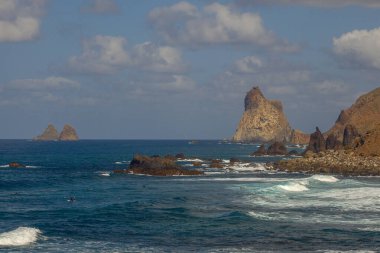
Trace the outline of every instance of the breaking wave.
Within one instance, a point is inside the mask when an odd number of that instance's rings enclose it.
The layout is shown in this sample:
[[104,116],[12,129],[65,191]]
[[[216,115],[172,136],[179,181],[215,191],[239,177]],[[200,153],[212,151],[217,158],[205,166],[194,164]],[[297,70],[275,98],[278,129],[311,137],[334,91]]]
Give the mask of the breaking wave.
[[39,236],[43,233],[38,229],[37,228],[25,227],[18,227],[17,229],[7,232],[1,233],[0,236],[0,246],[23,246],[28,245],[37,241]]
[[277,187],[283,190],[293,192],[300,192],[307,191],[310,189],[305,185],[308,185],[308,181],[301,181],[297,182],[290,182],[284,185],[280,185]]

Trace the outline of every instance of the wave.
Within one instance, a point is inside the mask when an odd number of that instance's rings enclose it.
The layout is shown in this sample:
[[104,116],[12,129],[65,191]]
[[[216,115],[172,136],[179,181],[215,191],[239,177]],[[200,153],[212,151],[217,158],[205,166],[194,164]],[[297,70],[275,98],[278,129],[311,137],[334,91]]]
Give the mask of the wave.
[[278,188],[279,188],[286,191],[295,192],[300,192],[307,191],[310,189],[305,186],[308,185],[308,181],[300,181],[298,182],[290,182],[284,185],[279,185]]
[[0,168],[9,168],[9,164],[4,164],[6,165],[0,165]]
[[205,162],[203,160],[195,158],[191,158],[189,159],[178,159],[178,161],[183,162]]
[[39,236],[43,233],[38,229],[37,228],[25,227],[18,227],[17,229],[7,232],[1,233],[0,236],[0,246],[23,246],[28,245],[37,241]]
[[228,166],[228,169],[231,169],[235,171],[241,172],[258,171],[266,171],[264,164],[256,163],[257,164],[245,163],[241,163],[236,165],[230,166]]
[[129,164],[130,161],[116,161],[114,164],[120,165],[125,164]]
[[315,175],[310,178],[311,179],[316,180],[322,182],[331,182],[331,183],[339,181],[340,180],[334,177],[335,176],[321,175]]

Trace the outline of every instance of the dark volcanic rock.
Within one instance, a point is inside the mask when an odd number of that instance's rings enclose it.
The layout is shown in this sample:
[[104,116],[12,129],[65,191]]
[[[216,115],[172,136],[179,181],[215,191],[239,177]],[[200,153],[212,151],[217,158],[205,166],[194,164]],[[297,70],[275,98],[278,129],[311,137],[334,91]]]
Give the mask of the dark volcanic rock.
[[311,133],[309,144],[306,150],[308,151],[309,150],[315,152],[313,153],[318,153],[325,150],[326,144],[323,134],[320,131],[318,127],[316,127],[316,131],[312,134]]
[[290,156],[296,156],[300,154],[296,151],[296,150],[292,150],[287,154]]
[[22,164],[16,162],[12,162],[8,164],[10,168],[26,168],[26,166]]
[[359,133],[355,126],[349,124],[345,127],[343,137],[343,146],[346,147],[350,148],[354,146],[356,138],[360,137]]
[[184,153],[179,153],[174,156],[178,159],[185,159],[185,157]]
[[342,147],[342,143],[340,142],[335,134],[331,133],[332,134],[329,134],[326,140],[326,148],[327,150],[334,149],[334,150],[341,149]]
[[267,154],[267,152],[264,144],[261,144],[261,145],[255,152],[250,155],[252,156],[262,156]]
[[287,149],[284,144],[285,143],[279,142],[275,142],[269,146],[267,152],[268,155],[287,155],[288,153]]
[[189,170],[183,169],[180,165],[176,163],[172,160],[167,158],[143,156],[144,155],[135,155],[130,164],[128,170],[115,170],[114,173],[128,173],[149,175],[156,176],[163,176],[186,175],[200,175],[204,173],[194,170]]
[[237,158],[230,158],[230,164],[232,164],[240,162],[241,161]]

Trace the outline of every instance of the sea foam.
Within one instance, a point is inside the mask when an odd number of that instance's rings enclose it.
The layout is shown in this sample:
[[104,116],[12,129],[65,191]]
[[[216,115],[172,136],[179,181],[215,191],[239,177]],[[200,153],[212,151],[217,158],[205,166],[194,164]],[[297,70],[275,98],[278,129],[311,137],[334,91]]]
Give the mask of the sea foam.
[[309,183],[306,181],[300,181],[298,182],[290,182],[284,185],[279,185],[278,187],[283,190],[293,192],[300,192],[307,191],[310,189],[305,186]]
[[310,178],[321,182],[329,182],[331,183],[339,181],[340,180],[332,176],[324,175],[315,175]]
[[39,229],[35,228],[27,227],[18,227],[17,229],[7,232],[1,233],[0,236],[0,246],[24,246],[35,242],[42,233]]

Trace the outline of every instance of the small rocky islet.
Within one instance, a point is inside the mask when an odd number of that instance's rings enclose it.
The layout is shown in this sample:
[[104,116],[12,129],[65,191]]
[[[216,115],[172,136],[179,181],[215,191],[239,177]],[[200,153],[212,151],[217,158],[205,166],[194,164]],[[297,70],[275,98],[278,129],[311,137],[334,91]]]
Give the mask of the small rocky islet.
[[75,129],[75,128],[68,124],[65,124],[60,134],[58,134],[58,132],[54,125],[50,124],[49,124],[42,134],[37,136],[38,137],[33,138],[34,141],[75,141],[79,140],[79,138]]

